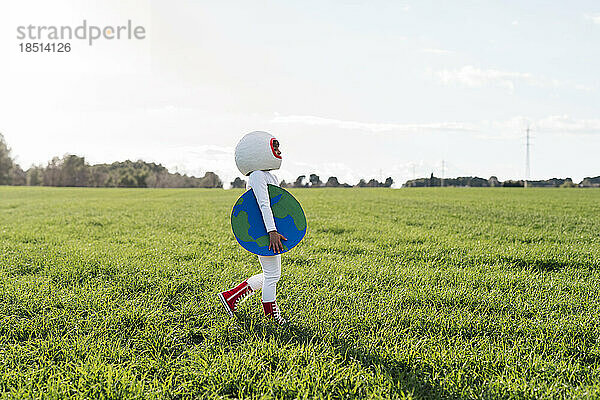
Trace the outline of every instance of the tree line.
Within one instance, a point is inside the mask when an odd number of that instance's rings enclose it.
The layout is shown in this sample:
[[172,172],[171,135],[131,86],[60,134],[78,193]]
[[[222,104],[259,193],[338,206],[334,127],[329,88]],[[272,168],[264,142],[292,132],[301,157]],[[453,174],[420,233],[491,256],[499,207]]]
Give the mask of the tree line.
[[70,153],[60,158],[55,156],[46,166],[38,165],[25,170],[11,158],[11,151],[0,133],[0,185],[58,186],[81,187],[126,187],[149,188],[223,188],[222,180],[214,172],[207,172],[204,177],[200,178],[177,173],[170,173],[165,167],[160,164],[129,160],[107,164],[97,164],[91,165],[82,157]]
[[[393,179],[389,176],[383,183],[371,178],[368,182],[364,179],[361,179],[356,185],[352,185],[345,183],[340,183],[337,177],[329,177],[325,183],[321,181],[320,177],[315,174],[310,174],[308,180],[306,179],[306,175],[300,175],[294,182],[288,183],[284,180],[280,182],[280,186],[284,188],[309,188],[332,187],[341,187],[345,188],[356,187],[391,187],[393,183]],[[236,176],[235,180],[230,183],[232,188],[246,188],[246,181]]]
[[578,187],[600,187],[600,176],[596,177],[587,177],[577,184],[573,182],[571,178],[553,178],[545,180],[511,180],[499,181],[496,176],[492,176],[488,179],[477,177],[471,177],[443,178],[435,177],[432,172],[430,178],[420,178],[412,180],[408,180],[402,187],[438,187],[442,186],[461,187],[561,187],[565,188]]

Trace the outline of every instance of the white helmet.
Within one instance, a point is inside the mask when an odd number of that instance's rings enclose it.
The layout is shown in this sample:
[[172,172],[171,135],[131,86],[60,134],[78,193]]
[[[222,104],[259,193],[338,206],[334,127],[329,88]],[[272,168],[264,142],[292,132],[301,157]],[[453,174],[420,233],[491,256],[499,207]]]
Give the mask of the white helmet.
[[276,155],[273,147],[273,143],[276,139],[267,132],[259,131],[255,131],[244,135],[235,148],[235,161],[238,168],[241,173],[246,176],[252,172],[258,170],[270,170],[279,169],[282,161],[281,156]]

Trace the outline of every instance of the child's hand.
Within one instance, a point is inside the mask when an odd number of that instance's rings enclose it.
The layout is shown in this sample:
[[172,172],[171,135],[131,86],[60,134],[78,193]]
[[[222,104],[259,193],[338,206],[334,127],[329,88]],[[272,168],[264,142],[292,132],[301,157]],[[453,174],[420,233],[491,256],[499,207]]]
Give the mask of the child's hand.
[[283,250],[283,246],[281,242],[281,240],[287,240],[284,236],[280,234],[276,231],[273,231],[269,232],[269,240],[270,238],[269,250],[272,250],[275,254],[279,253]]

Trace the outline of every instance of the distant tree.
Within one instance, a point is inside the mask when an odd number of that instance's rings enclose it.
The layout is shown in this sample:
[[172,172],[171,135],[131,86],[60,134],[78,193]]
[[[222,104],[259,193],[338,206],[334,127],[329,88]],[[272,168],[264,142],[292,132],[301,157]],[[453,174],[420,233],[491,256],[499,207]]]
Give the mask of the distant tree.
[[246,181],[241,179],[238,177],[237,177],[230,183],[232,189],[233,188],[239,188],[244,189],[246,186]]
[[42,184],[43,182],[43,172],[44,170],[42,166],[37,166],[33,165],[27,170],[26,175],[26,184],[29,186],[38,186]]
[[502,183],[503,188],[504,187],[524,187],[524,183],[523,181],[507,180]]
[[367,187],[367,184],[365,180],[364,179],[360,179],[360,180],[356,186],[359,187]]
[[137,182],[135,178],[130,172],[124,171],[120,176],[118,180],[117,186],[120,187],[135,187]]
[[[436,178],[432,172],[431,174],[427,181],[427,186],[432,187],[440,187],[441,185],[441,179],[437,177]],[[448,180],[445,179],[445,185]]]
[[61,163],[59,157],[53,157],[48,163],[48,164],[44,170],[43,177],[43,186],[60,186],[61,174]]
[[489,187],[489,181],[485,179],[477,177],[459,177],[454,179],[446,179],[447,185],[448,186],[473,187]]
[[10,171],[10,180],[11,184],[17,186],[21,186],[26,185],[27,179],[27,177],[25,171],[17,164],[13,164],[13,166]]
[[596,187],[600,187],[600,176],[596,176],[598,177],[585,177],[579,185],[581,187],[589,188]]
[[167,187],[163,185],[164,178],[167,174],[163,172],[162,172],[152,174],[146,179],[146,183],[147,187],[152,188],[156,188]]
[[562,186],[566,184],[565,188],[566,187],[570,187],[568,181],[573,181],[569,178],[564,179],[560,178],[552,178],[545,180],[527,181],[527,186],[530,187],[564,187]]
[[108,184],[110,179],[109,171],[106,165],[94,165],[89,167],[88,182],[88,186],[95,187],[103,187],[112,186]]
[[319,176],[315,174],[310,174],[309,180],[311,185],[311,187],[317,187],[322,186],[323,183],[321,181]]
[[573,188],[578,186],[574,184],[571,178],[566,178],[564,182],[559,186],[562,188]]
[[[218,175],[213,172],[208,171],[210,172],[206,172],[204,177],[200,178],[200,182],[198,182],[199,185],[193,187],[210,188],[222,188],[223,186],[222,182]],[[190,178],[193,179],[198,179],[196,178]]]
[[490,187],[497,187],[501,186],[501,183],[496,176],[492,176],[488,179],[488,183]]
[[298,188],[302,187],[306,187],[308,185],[303,183],[306,177],[305,175],[301,175],[300,177],[299,175],[293,185],[293,187]]
[[85,161],[85,158],[70,154],[64,156],[63,159],[59,161],[60,169],[60,186],[66,186],[79,187],[87,185],[88,171],[88,166]]
[[283,188],[286,188],[292,186],[289,184],[285,182],[287,181],[283,180],[281,181],[279,186]]
[[337,177],[329,177],[326,183],[325,184],[326,187],[339,187],[340,185],[339,181],[338,181]]
[[0,185],[11,185],[11,170],[13,169],[14,163],[13,159],[11,157],[11,151],[6,142],[5,141],[4,137],[0,132]]
[[390,187],[392,186],[394,181],[393,180],[391,177],[387,177],[383,185],[385,187]]

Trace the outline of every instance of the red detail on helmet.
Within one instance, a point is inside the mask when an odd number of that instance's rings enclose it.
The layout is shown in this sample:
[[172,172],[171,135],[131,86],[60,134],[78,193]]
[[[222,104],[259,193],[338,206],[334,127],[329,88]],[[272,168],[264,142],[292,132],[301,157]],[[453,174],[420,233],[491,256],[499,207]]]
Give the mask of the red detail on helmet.
[[276,154],[275,151],[273,144],[273,143],[276,139],[275,138],[271,138],[270,141],[270,146],[273,154],[276,158],[281,159],[283,158],[281,156]]

